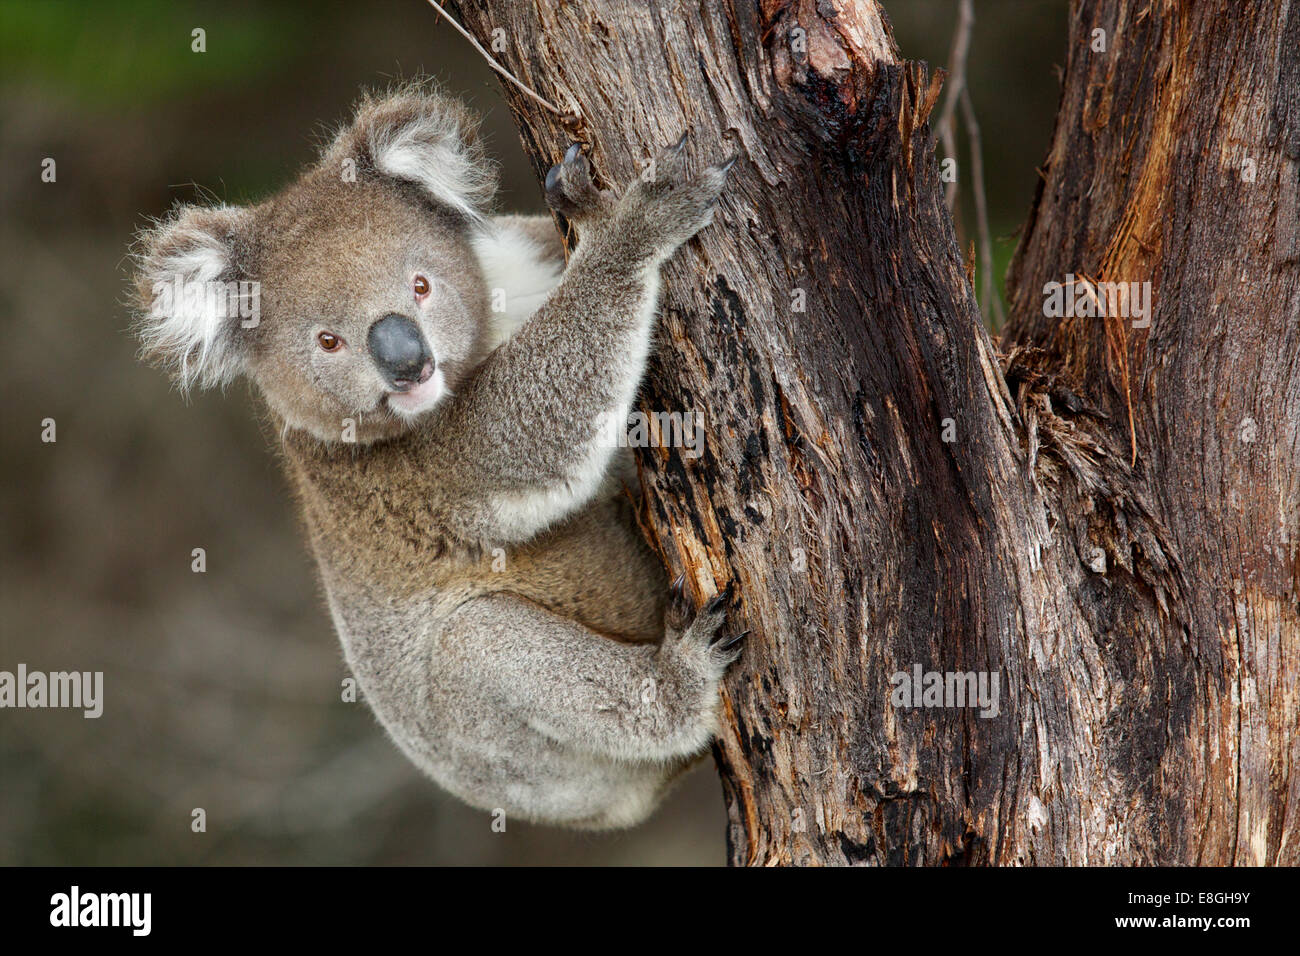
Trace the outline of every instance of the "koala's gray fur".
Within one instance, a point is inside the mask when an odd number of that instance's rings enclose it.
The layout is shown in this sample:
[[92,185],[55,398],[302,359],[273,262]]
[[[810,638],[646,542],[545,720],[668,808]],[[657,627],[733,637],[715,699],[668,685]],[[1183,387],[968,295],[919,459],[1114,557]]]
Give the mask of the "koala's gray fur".
[[[619,827],[644,819],[675,775],[706,747],[714,731],[719,679],[739,648],[716,637],[726,611],[716,598],[693,618],[668,605],[662,568],[637,533],[624,486],[630,472],[600,438],[600,418],[632,404],[651,344],[660,266],[709,220],[728,167],[688,175],[681,143],[658,158],[655,182],[637,182],[620,197],[594,189],[587,163],[575,147],[547,178],[548,200],[576,226],[581,240],[567,268],[550,218],[488,217],[494,179],[463,108],[421,87],[367,99],[314,166],[282,192],[251,208],[182,208],[142,236],[138,284],[144,351],[173,370],[184,388],[251,378],[275,421],[347,661],[373,709],[400,749],[443,786],[476,807],[579,828]],[[155,292],[178,276],[185,282],[259,281],[261,315],[253,328],[197,300],[158,309]],[[371,348],[379,319],[392,316],[407,336],[413,323],[431,354],[416,379],[395,378]],[[488,308],[492,289],[505,289],[505,313]]]

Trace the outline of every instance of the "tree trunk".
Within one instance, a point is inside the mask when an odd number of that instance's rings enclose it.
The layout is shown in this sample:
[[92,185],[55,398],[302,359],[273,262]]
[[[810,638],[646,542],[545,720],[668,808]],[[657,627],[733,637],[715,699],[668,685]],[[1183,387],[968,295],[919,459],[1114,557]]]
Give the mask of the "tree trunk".
[[[714,223],[666,267],[661,341],[641,399],[651,411],[702,410],[708,431],[701,458],[663,447],[641,452],[647,530],[673,575],[686,570],[697,600],[733,582],[748,649],[726,682],[726,723],[715,751],[728,803],[731,861],[741,864],[1268,863],[1300,862],[1300,622],[1296,461],[1300,448],[1300,294],[1297,290],[1300,8],[1283,0],[1253,4],[1105,0],[1074,5],[1062,113],[1013,276],[1009,355],[999,357],[985,332],[945,205],[928,122],[940,81],[898,56],[884,13],[870,0],[728,0],[692,5],[624,0],[521,0],[460,6],[460,17],[522,82],[582,120],[569,124],[506,85],[527,148],[542,173],[575,137],[588,143],[598,173],[623,186],[658,149],[688,130],[698,160],[742,153]],[[1103,318],[1045,318],[1043,286],[1066,276],[1153,283],[1151,325]],[[981,674],[996,706],[929,706],[900,696],[915,671]],[[1106,30],[1106,53],[1092,51],[1094,28]]]

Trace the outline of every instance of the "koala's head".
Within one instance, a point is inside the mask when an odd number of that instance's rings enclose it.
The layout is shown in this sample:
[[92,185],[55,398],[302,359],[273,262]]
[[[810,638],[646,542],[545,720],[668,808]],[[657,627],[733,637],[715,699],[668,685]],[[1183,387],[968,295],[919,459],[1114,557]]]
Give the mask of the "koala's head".
[[340,440],[350,420],[359,443],[397,435],[454,390],[485,353],[489,312],[485,281],[470,241],[496,188],[491,168],[475,138],[473,121],[461,105],[420,88],[409,88],[388,96],[363,100],[352,123],[337,135],[316,164],[285,190],[255,206],[181,207],[140,237],[136,302],[142,314],[137,327],[147,357],[171,370],[182,389],[223,385],[243,375],[255,382],[268,406],[290,428],[303,429],[326,441]]

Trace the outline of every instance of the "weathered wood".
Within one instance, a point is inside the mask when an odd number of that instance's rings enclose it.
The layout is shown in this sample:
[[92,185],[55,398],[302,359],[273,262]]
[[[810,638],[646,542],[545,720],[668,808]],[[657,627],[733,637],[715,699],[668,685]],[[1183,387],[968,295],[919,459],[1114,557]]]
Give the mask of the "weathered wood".
[[[621,186],[686,129],[698,160],[742,153],[715,221],[666,268],[661,344],[642,397],[649,410],[703,410],[708,429],[702,458],[656,448],[641,453],[649,533],[672,572],[687,571],[697,598],[734,581],[749,647],[726,684],[727,723],[716,750],[729,810],[733,863],[1296,862],[1297,779],[1296,434],[1296,88],[1277,45],[1298,23],[1232,22],[1227,41],[1173,6],[1113,0],[1077,9],[1054,153],[1018,265],[1011,342],[1028,345],[1001,364],[982,326],[943,201],[927,119],[940,89],[922,66],[900,61],[882,11],[871,0],[728,0],[688,6],[659,2],[522,0],[459,6],[458,16],[486,44],[505,35],[501,61],[532,89],[583,118],[574,129],[507,86],[526,147],[541,174],[577,134],[589,143],[597,172]],[[1036,287],[1073,265],[1109,276],[1161,266],[1152,340],[1126,339],[1140,448],[1136,470],[1100,323],[1071,329],[1045,321]],[[983,672],[999,678],[999,713],[893,706],[891,675],[923,671]],[[1248,147],[1261,156],[1255,192],[1240,190],[1227,223],[1199,218],[1222,184],[1220,157]],[[1123,19],[1107,60],[1091,60],[1079,46],[1094,18]],[[1228,411],[1254,414],[1261,433],[1243,460]],[[1237,78],[1213,71],[1226,58],[1253,67]],[[1242,270],[1258,279],[1238,313]],[[1201,199],[1189,206],[1172,168]]]
[[[1051,365],[1083,384],[1088,400],[1106,412],[1138,460],[1136,470],[1189,578],[1179,627],[1147,622],[1119,634],[1136,666],[1124,678],[1176,703],[1167,728],[1146,716],[1124,730],[1141,746],[1127,758],[1129,777],[1143,768],[1163,806],[1157,807],[1162,859],[1212,865],[1300,862],[1300,474],[1300,9],[1293,3],[1125,3],[1109,0],[1079,4],[1073,9],[1062,105],[1042,180],[1009,281],[1014,321],[1007,342],[1043,348]],[[1150,324],[1044,317],[1043,286],[1069,273],[1111,282],[1151,282]],[[1190,648],[1191,663],[1181,674],[1193,686],[1164,688],[1148,678],[1177,642]],[[1114,626],[1113,595],[1077,594],[1096,634]]]

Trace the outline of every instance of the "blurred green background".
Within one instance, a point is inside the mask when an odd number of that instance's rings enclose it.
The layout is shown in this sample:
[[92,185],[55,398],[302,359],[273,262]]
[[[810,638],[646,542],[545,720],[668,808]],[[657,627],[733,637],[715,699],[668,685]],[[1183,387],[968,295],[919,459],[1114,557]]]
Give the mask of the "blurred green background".
[[[0,864],[519,864],[720,864],[725,860],[723,806],[710,765],[692,774],[649,824],[623,834],[582,835],[510,822],[506,833],[492,833],[490,819],[447,798],[398,755],[364,705],[339,700],[345,671],[287,490],[243,387],[182,401],[161,374],[136,363],[125,306],[128,244],[146,216],[159,216],[176,200],[248,201],[275,189],[310,159],[327,130],[343,120],[360,88],[419,73],[433,74],[487,115],[483,131],[501,164],[502,210],[543,211],[540,194],[490,69],[422,0],[322,3],[0,1],[0,330],[0,459],[5,481],[0,513],[0,669],[104,671],[105,709],[98,721],[67,710],[0,710]],[[999,278],[1033,193],[1059,96],[1053,64],[1064,58],[1066,0],[978,2],[969,79],[980,121]],[[904,55],[944,64],[955,18],[956,0],[885,0]],[[207,573],[191,573],[191,550],[206,548]],[[39,440],[44,418],[57,421],[57,443]],[[191,832],[191,810],[207,813],[207,833]],[[194,28],[206,30],[206,53],[190,52]],[[57,161],[57,181],[41,182],[42,160]],[[963,186],[964,222],[974,223],[970,191]]]

